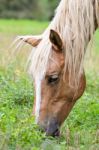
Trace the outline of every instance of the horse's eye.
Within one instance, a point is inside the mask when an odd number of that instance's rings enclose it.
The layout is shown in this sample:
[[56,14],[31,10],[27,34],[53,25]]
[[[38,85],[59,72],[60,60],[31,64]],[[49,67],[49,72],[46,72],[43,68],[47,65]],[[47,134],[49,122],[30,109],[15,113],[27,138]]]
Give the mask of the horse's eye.
[[53,85],[59,81],[59,76],[57,75],[52,75],[48,77],[48,84],[52,84]]

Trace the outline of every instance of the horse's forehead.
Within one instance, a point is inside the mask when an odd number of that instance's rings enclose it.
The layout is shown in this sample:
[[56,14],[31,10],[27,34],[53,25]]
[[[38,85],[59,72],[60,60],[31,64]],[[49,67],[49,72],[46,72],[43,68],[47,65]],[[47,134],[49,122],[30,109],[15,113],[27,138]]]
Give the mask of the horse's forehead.
[[53,52],[52,55],[49,60],[48,65],[46,72],[46,74],[47,74],[60,71],[63,67],[64,63],[65,59],[64,61],[64,57],[63,53]]
[[52,52],[52,57],[57,60],[63,60],[64,59],[64,55],[63,52],[59,52],[54,50]]

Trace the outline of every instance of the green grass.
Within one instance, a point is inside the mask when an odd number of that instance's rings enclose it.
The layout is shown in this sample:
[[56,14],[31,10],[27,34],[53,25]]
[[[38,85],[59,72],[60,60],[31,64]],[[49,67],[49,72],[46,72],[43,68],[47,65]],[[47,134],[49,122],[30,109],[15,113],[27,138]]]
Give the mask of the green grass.
[[99,31],[98,29],[95,35],[95,40],[94,49],[99,56]]
[[48,24],[48,22],[37,21],[27,20],[22,20],[18,21],[17,19],[17,21],[13,19],[9,20],[2,19],[1,21],[0,19],[0,33],[5,34],[9,36],[10,35],[18,35],[31,34],[29,35],[34,34],[38,34],[42,32]]
[[[0,58],[1,56],[0,63],[0,150],[78,150],[76,149],[85,150],[99,150],[99,66],[98,68],[99,62],[99,31],[96,32],[94,45],[92,48],[94,53],[95,61],[88,65],[89,59],[87,62],[86,72],[87,78],[87,87],[85,92],[83,96],[77,102],[72,111],[67,119],[64,123],[61,129],[61,136],[55,139],[51,137],[45,137],[45,133],[41,133],[41,132],[36,124],[32,115],[33,101],[34,97],[33,88],[32,82],[28,75],[24,72],[22,68],[23,64],[17,63],[15,62],[6,66],[6,60],[4,56],[10,52],[4,47],[9,45],[13,37],[20,34],[37,34],[41,33],[48,24],[48,22],[43,22],[23,20],[17,21],[19,20],[0,20],[0,40],[2,41],[0,44]],[[92,65],[94,66],[94,72]]]

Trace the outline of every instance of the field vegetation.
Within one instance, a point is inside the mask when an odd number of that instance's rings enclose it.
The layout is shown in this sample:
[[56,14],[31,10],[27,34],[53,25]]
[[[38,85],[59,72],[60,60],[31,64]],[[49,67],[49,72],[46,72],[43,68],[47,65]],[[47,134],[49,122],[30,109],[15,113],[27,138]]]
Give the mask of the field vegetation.
[[46,137],[45,133],[42,133],[39,129],[39,127],[35,124],[35,120],[32,115],[33,101],[34,97],[33,86],[32,80],[24,69],[25,64],[27,55],[30,51],[31,47],[27,46],[22,48],[22,52],[18,55],[16,59],[15,58],[9,61],[9,57],[11,58],[13,50],[16,47],[9,48],[14,39],[17,35],[36,34],[41,34],[47,26],[49,22],[42,22],[26,20],[6,20],[2,19],[0,22],[0,150],[98,150],[99,148],[99,31],[96,32],[93,40],[93,44],[88,47],[91,51],[86,57],[85,62],[85,66],[87,81],[87,85],[86,90],[83,96],[77,102],[69,116],[62,126],[61,129],[61,136],[58,138]]

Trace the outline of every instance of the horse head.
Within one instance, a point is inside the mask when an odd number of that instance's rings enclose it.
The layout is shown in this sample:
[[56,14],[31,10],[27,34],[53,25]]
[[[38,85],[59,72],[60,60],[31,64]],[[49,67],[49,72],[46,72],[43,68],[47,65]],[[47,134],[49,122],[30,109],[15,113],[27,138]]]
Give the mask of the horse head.
[[[59,128],[64,121],[67,117],[76,101],[83,93],[85,89],[85,80],[84,71],[82,74],[80,78],[79,85],[77,86],[71,86],[69,82],[69,74],[68,69],[67,69],[64,74],[65,59],[64,52],[64,47],[62,39],[58,32],[55,32],[57,31],[51,29],[49,33],[49,41],[51,45],[51,47],[50,47],[52,52],[47,64],[47,68],[44,76],[43,77],[39,76],[35,76],[33,80],[34,80],[35,96],[36,94],[35,99],[33,111],[37,118],[37,122],[40,126],[46,133],[47,135],[58,136],[59,134]],[[31,37],[23,38],[21,37],[24,41],[30,44],[38,50],[38,46],[42,40],[41,37],[37,37],[33,36]]]

